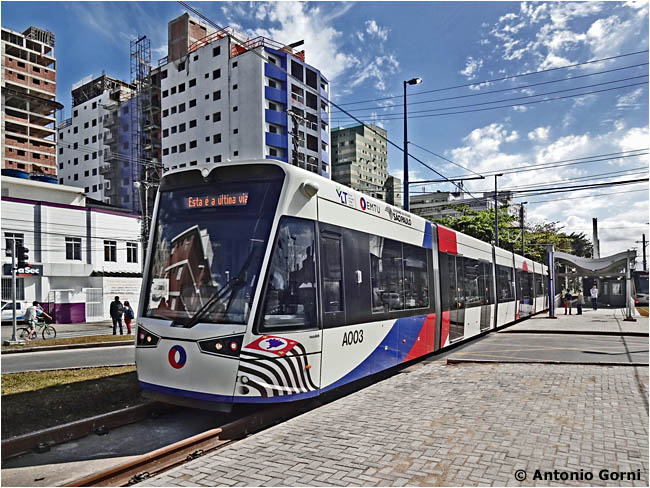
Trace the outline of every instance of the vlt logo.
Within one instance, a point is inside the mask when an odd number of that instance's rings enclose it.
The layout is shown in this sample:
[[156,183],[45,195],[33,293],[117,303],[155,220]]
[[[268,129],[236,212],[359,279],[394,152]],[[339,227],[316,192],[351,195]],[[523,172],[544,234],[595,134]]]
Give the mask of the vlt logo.
[[337,185],[336,191],[339,197],[342,204],[347,205],[348,205],[348,199],[347,201],[348,194],[339,187]]
[[184,348],[179,345],[174,345],[169,351],[168,356],[168,360],[171,366],[175,369],[179,369],[183,367],[186,363],[187,359],[187,354]]

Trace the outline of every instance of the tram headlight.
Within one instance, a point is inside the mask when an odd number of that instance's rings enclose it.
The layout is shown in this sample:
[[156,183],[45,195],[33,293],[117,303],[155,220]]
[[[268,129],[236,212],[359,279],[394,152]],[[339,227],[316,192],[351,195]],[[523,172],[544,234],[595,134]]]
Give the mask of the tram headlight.
[[240,350],[241,349],[244,336],[242,335],[238,335],[236,336],[231,336],[202,340],[198,342],[201,352],[209,354],[228,356],[235,357],[239,356]]
[[154,347],[159,343],[160,337],[148,331],[140,326],[138,326],[137,338],[136,343],[136,347]]

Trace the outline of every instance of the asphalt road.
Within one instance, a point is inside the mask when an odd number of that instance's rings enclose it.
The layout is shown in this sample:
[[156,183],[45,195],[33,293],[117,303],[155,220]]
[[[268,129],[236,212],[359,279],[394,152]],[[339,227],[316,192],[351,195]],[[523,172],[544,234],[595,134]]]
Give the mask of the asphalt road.
[[543,361],[605,363],[635,363],[648,364],[648,337],[558,334],[548,333],[543,334],[525,333],[512,334],[500,333],[490,335],[481,340],[472,343],[447,357],[450,359],[504,361]]
[[101,366],[115,366],[135,364],[135,345],[131,343],[124,346],[120,346],[80,349],[73,349],[44,352],[32,352],[2,355],[1,370],[2,374],[26,371],[30,371]]

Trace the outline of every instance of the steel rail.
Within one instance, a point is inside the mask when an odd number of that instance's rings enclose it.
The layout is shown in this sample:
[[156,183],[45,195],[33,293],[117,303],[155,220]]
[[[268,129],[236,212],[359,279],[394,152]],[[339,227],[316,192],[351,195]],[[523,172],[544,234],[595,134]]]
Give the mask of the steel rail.
[[289,404],[283,404],[260,411],[233,421],[218,428],[212,429],[155,450],[123,463],[73,481],[63,486],[129,486],[140,482],[171,468],[202,456],[208,453],[223,447],[250,434],[272,426],[293,416],[320,405],[317,400],[304,400]]

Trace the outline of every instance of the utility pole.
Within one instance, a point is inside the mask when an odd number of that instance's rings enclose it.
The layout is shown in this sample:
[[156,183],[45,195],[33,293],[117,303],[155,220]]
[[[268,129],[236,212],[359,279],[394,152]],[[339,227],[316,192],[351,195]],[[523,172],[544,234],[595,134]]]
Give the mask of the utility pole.
[[642,253],[643,259],[642,263],[643,267],[642,266],[643,271],[647,271],[648,270],[647,266],[646,251],[646,245],[647,247],[648,243],[646,240],[646,235],[642,233],[642,241],[635,241],[635,243],[642,243]]
[[12,335],[11,340],[6,340],[2,343],[5,345],[9,345],[23,343],[18,341],[16,337],[17,328],[16,311],[17,264],[16,263],[17,249],[15,236],[11,239],[12,244],[11,257],[12,255],[11,267],[12,285],[11,289],[12,303],[13,310],[12,311]]
[[524,205],[528,203],[529,202],[521,202],[520,205],[520,209],[519,211],[520,215],[520,219],[521,241],[521,254],[524,258],[525,256],[525,248],[524,227]]
[[548,268],[549,278],[548,294],[549,302],[549,319],[557,319],[555,312],[555,268],[554,255],[555,249],[554,244],[547,244],[548,248],[547,264]]
[[498,247],[499,245],[499,241],[498,218],[498,211],[497,188],[497,179],[499,176],[503,176],[502,172],[501,174],[495,174],[494,177],[495,182],[494,197],[494,201],[495,223],[495,246]]

